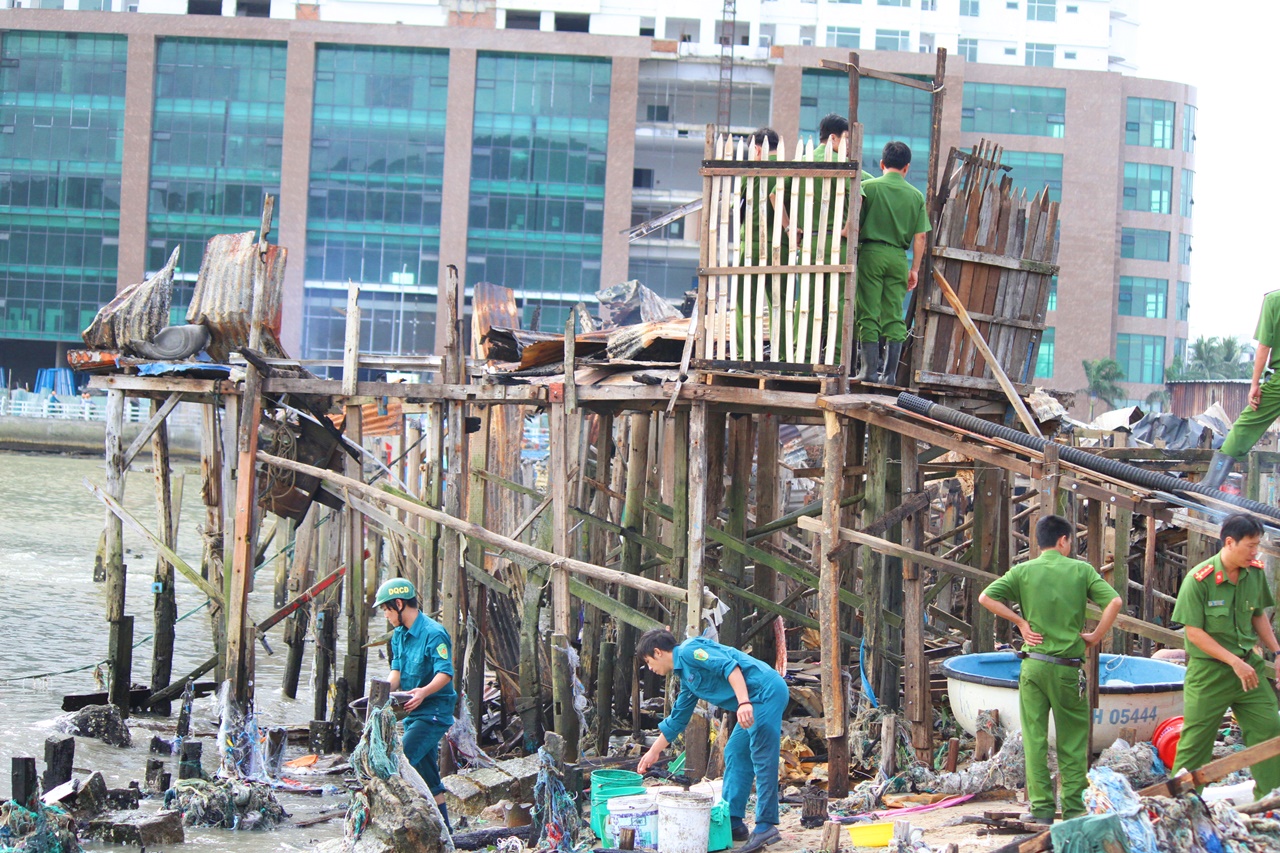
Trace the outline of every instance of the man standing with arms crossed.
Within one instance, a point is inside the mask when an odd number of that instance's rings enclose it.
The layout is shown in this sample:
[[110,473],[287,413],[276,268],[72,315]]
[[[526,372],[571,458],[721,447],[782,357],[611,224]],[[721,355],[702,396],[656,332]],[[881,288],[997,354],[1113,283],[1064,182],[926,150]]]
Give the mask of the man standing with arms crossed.
[[[1036,542],[1043,551],[1039,557],[1014,567],[989,585],[979,598],[981,606],[1016,625],[1025,641],[1019,678],[1019,712],[1024,744],[1028,794],[1031,810],[1029,822],[1052,824],[1056,810],[1053,786],[1048,767],[1048,716],[1053,712],[1061,787],[1061,812],[1064,820],[1084,814],[1083,794],[1088,782],[1090,709],[1082,666],[1087,647],[1098,644],[1111,628],[1123,601],[1090,563],[1072,558],[1075,526],[1062,516],[1048,515],[1036,524]],[[1083,633],[1086,605],[1090,601],[1104,609],[1096,629]],[[1008,605],[1020,604],[1021,616]]]
[[[1184,625],[1188,661],[1184,689],[1184,721],[1173,769],[1196,770],[1211,760],[1214,742],[1225,711],[1230,707],[1239,723],[1248,747],[1280,735],[1280,720],[1275,693],[1267,677],[1268,665],[1254,647],[1260,642],[1268,651],[1280,652],[1280,646],[1265,610],[1275,604],[1262,569],[1255,564],[1263,530],[1262,524],[1250,515],[1234,514],[1223,522],[1220,533],[1222,547],[1218,554],[1191,570],[1183,580],[1171,619]],[[1261,798],[1280,786],[1280,756],[1254,764],[1255,798]],[[1274,666],[1280,677],[1280,657]]]

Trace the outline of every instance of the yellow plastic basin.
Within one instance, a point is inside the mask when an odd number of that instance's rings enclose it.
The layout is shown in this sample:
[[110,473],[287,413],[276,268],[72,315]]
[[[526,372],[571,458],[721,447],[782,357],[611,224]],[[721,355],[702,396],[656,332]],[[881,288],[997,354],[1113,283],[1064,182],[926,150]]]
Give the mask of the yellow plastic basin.
[[894,823],[871,823],[867,824],[856,824],[848,827],[848,832],[853,845],[859,847],[887,847],[892,840],[894,829]]

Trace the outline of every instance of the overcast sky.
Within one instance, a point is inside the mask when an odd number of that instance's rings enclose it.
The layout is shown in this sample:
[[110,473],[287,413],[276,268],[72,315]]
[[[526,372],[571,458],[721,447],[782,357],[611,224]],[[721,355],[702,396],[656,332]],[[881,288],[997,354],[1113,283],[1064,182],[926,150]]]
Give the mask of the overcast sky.
[[1280,14],[1273,0],[1142,0],[1138,57],[1139,76],[1184,82],[1197,87],[1198,108],[1189,325],[1191,337],[1233,335],[1252,341],[1262,294],[1280,287],[1280,267],[1271,255],[1280,237],[1275,227],[1280,199],[1273,195],[1280,156],[1276,63],[1271,54]]

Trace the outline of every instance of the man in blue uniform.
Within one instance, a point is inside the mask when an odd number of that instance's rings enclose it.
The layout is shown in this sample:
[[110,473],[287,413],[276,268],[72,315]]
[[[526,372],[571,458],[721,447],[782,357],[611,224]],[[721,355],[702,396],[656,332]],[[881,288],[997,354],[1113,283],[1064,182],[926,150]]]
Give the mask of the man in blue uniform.
[[[658,761],[664,748],[685,730],[699,698],[737,714],[737,724],[724,748],[725,774],[722,795],[728,804],[734,839],[747,841],[739,853],[750,853],[782,840],[778,830],[778,771],[782,716],[790,697],[786,683],[776,671],[755,658],[705,638],[694,638],[678,644],[670,631],[652,628],[640,637],[635,654],[655,674],[664,676],[674,672],[681,677],[681,689],[669,716],[659,724],[660,735],[637,766],[642,774]],[[743,817],[754,777],[757,798],[754,830],[749,835]]]
[[448,634],[441,625],[420,611],[414,585],[406,579],[394,578],[381,584],[374,605],[382,608],[387,619],[394,629],[390,643],[391,655],[389,682],[392,691],[407,690],[413,695],[405,704],[408,714],[404,721],[403,751],[406,757],[433,793],[447,828],[452,829],[444,799],[444,790],[438,766],[440,740],[452,725],[457,694],[452,684],[453,673],[451,645]]

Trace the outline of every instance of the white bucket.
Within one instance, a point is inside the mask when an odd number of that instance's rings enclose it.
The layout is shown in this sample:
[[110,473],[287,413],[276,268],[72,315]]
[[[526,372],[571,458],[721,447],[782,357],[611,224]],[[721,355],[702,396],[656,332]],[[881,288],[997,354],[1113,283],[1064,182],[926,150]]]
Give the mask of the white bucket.
[[658,843],[659,810],[655,797],[646,794],[634,796],[612,798],[608,802],[608,815],[606,819],[605,840],[609,847],[618,847],[622,829],[633,829],[635,833],[635,847],[656,848]]
[[708,846],[713,798],[710,794],[696,791],[661,792],[657,797],[658,813],[658,845],[661,853],[706,853]]

